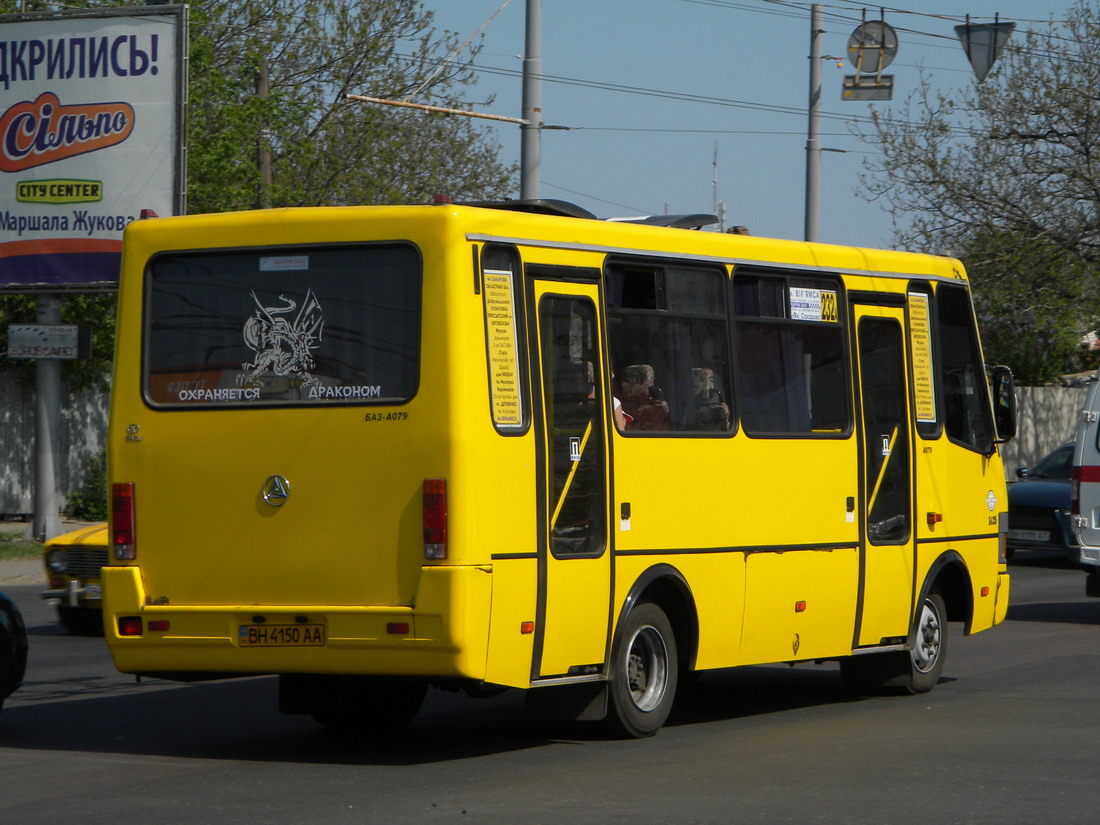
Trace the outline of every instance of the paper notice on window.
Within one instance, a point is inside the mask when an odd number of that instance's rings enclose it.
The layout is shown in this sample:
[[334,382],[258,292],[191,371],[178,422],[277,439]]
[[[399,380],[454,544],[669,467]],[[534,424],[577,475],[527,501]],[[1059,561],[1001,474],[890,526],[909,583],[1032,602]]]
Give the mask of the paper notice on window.
[[921,422],[936,422],[936,414],[929,304],[929,297],[923,293],[908,293],[910,347],[912,355],[913,390],[916,421]]
[[485,269],[484,274],[484,295],[489,363],[491,404],[493,420],[496,427],[503,429],[522,428],[523,416],[514,297],[514,277],[511,271]]
[[837,291],[798,287],[791,287],[789,294],[789,317],[794,320],[835,323],[839,321]]

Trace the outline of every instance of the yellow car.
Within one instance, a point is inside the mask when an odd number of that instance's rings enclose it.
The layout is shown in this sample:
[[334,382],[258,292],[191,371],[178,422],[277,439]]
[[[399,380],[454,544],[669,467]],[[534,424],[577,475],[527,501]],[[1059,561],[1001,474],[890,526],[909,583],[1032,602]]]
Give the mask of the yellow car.
[[46,542],[44,548],[44,560],[50,588],[40,595],[45,599],[59,599],[58,614],[63,626],[72,633],[85,635],[100,634],[103,628],[101,607],[102,591],[101,568],[108,563],[108,532],[106,523],[96,523],[58,536]]

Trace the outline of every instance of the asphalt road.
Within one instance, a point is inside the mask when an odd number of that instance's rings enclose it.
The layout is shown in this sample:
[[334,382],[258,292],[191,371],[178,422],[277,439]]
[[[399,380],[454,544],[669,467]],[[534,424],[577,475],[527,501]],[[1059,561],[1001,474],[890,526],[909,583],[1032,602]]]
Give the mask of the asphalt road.
[[51,607],[36,597],[40,585],[3,584],[24,610],[31,629],[31,661],[25,686],[8,701],[0,718],[0,822],[9,823],[272,823],[589,823],[1094,823],[1100,803],[1100,747],[1100,599],[1085,599],[1082,572],[1023,556],[1013,569],[1013,603],[1006,624],[968,639],[954,625],[944,680],[925,696],[856,698],[841,688],[836,665],[746,668],[702,675],[683,696],[671,723],[652,740],[608,741],[582,725],[547,728],[527,720],[517,692],[482,701],[435,691],[408,732],[391,741],[362,741],[326,732],[304,717],[281,717],[275,706],[275,680],[266,677],[186,686],[152,680],[139,683],[113,670],[102,639],[69,636],[55,623]]

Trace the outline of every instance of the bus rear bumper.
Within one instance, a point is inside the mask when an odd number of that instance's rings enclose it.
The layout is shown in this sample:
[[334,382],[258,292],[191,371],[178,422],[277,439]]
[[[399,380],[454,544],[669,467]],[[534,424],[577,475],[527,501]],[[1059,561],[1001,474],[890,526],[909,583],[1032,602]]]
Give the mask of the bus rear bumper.
[[424,567],[414,607],[394,606],[272,605],[147,605],[139,567],[103,568],[105,637],[118,671],[141,673],[188,679],[188,674],[247,675],[279,673],[310,673],[450,677],[477,679],[484,678],[492,584],[491,567]]

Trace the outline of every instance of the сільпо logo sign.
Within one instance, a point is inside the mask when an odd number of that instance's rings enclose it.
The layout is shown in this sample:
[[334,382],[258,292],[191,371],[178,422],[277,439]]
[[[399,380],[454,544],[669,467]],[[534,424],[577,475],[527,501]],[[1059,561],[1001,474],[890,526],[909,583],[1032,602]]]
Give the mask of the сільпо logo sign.
[[121,102],[62,106],[56,94],[45,92],[32,101],[23,101],[12,106],[0,117],[0,170],[10,172],[20,171],[116,145],[126,140],[134,129],[135,112],[131,105]]

